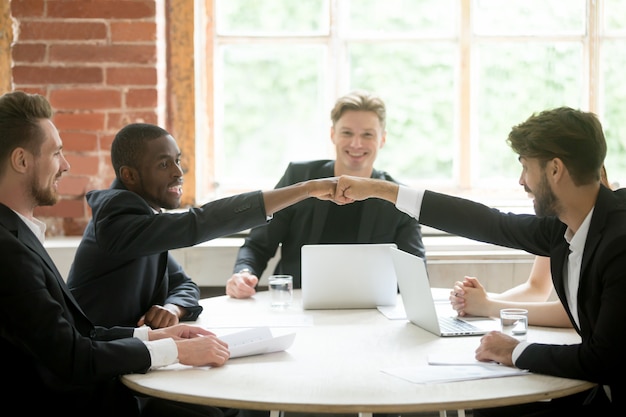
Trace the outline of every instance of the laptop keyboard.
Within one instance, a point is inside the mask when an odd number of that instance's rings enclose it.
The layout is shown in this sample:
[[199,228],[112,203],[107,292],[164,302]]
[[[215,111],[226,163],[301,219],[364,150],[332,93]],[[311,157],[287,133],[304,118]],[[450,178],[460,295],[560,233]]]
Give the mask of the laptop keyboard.
[[439,319],[440,330],[444,333],[461,333],[461,334],[473,332],[480,329],[465,321],[460,320],[450,316],[440,316]]

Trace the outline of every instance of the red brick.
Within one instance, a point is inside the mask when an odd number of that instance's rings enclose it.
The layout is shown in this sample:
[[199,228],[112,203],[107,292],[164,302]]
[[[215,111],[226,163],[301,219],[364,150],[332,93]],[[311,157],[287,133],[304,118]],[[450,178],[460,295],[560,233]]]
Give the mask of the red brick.
[[[82,236],[88,222],[89,218],[85,217],[83,218],[74,219],[70,218],[63,218],[63,236]],[[89,210],[87,210],[87,216],[91,217],[91,214]]]
[[63,142],[63,148],[64,152],[89,152],[98,151],[98,136],[96,133],[78,132],[72,132],[60,131],[60,135]]
[[158,105],[158,96],[157,91],[154,87],[150,89],[129,89],[126,95],[126,106],[133,108],[156,108]]
[[36,208],[34,212],[35,217],[50,217],[73,218],[81,217],[85,216],[85,207],[84,198],[80,198],[78,199],[60,199],[54,206],[41,206]]
[[52,44],[49,48],[49,58],[51,62],[94,63],[108,63],[155,64],[156,62],[156,45],[114,45]]
[[90,180],[88,177],[75,176],[68,174],[63,177],[59,184],[59,193],[65,196],[84,196],[86,192],[86,187]]
[[155,16],[155,2],[148,0],[142,1],[136,0],[47,0],[47,13],[49,17],[74,18],[88,18],[121,19],[151,18]]
[[19,38],[21,41],[36,40],[107,40],[107,29],[104,23],[100,22],[74,22],[56,21],[52,22],[43,20],[32,20],[20,22],[20,33]]
[[55,90],[50,93],[50,102],[55,109],[65,109],[69,110],[78,109],[119,109],[122,104],[122,93],[118,90],[90,89],[79,88],[75,89],[71,89]]
[[61,218],[39,217],[40,220],[46,223],[46,237],[51,237],[64,236],[64,232],[63,219]]
[[98,131],[103,131],[105,124],[105,113],[56,113],[53,119],[54,123],[59,130],[75,130]]
[[11,50],[13,86],[17,89],[39,93],[49,98],[56,113],[54,119],[64,143],[64,153],[72,167],[58,187],[62,198],[56,206],[39,208],[43,213],[50,232],[59,235],[80,235],[92,214],[83,197],[87,190],[108,188],[115,177],[110,161],[110,146],[116,132],[127,123],[142,121],[158,124],[158,95],[159,81],[157,63],[157,34],[156,9],[164,4],[157,0],[12,0],[10,4],[12,16],[16,18],[20,28]]
[[61,67],[17,65],[12,70],[14,82],[21,84],[34,84],[38,85],[53,84],[74,84],[99,83],[103,83],[103,71],[101,68],[87,67]]
[[110,23],[111,39],[112,42],[137,42],[156,41],[156,22],[150,22],[132,21],[128,22],[114,22],[116,21]]
[[15,90],[19,90],[30,94],[39,94],[45,97],[47,97],[47,92],[45,88],[44,87],[38,88],[40,87],[24,87],[17,85],[15,85]]
[[104,171],[107,172],[96,177],[91,177],[89,184],[88,184],[86,192],[93,190],[105,189],[109,188],[114,179],[115,175],[111,167],[107,167]]
[[142,112],[134,111],[136,112],[130,111],[122,113],[118,113],[110,112],[107,125],[107,130],[114,130],[116,131],[120,129],[124,126],[131,123],[145,123],[158,124],[158,118],[155,110],[153,111],[148,111]]
[[113,142],[115,135],[116,132],[117,134],[117,129],[114,134],[109,135],[105,134],[100,137],[100,148],[101,150],[110,151],[112,142]]
[[30,17],[35,16],[39,16],[43,15],[44,11],[44,0],[11,0],[10,2],[11,12],[12,16],[16,18]]
[[17,42],[12,48],[12,58],[15,63],[40,63],[45,61],[46,57],[46,51],[47,49],[45,44],[24,44]]
[[157,82],[157,70],[153,67],[136,67],[125,67],[107,68],[105,73],[106,75],[106,84],[110,86],[117,85],[145,85],[154,86]]
[[71,167],[69,172],[73,175],[82,176],[80,175],[94,176],[98,174],[99,170],[99,158],[96,156],[88,156],[76,154],[64,154]]

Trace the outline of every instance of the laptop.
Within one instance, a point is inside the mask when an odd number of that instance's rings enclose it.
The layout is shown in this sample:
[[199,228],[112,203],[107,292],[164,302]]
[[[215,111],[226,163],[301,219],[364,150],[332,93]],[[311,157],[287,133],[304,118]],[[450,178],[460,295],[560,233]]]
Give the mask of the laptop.
[[407,319],[414,324],[438,336],[463,336],[480,335],[499,328],[497,320],[481,316],[478,320],[461,318],[453,314],[444,314],[438,313],[436,304],[432,293],[425,263],[423,259],[395,248],[389,248],[391,254],[398,282],[399,288]]
[[383,244],[336,244],[304,245],[301,249],[302,269],[301,280],[301,296],[303,309],[360,309],[375,308],[382,305],[396,305],[398,290],[394,266],[391,258],[390,249],[398,247],[393,242]]

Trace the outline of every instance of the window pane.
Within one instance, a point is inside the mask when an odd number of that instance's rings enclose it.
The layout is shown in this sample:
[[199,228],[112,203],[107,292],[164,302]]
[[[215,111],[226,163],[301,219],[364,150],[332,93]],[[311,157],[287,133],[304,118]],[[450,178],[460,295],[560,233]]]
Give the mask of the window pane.
[[626,31],[626,19],[624,18],[626,15],[626,0],[604,0],[604,13],[605,29],[606,33],[617,31]]
[[[221,184],[237,182],[241,184],[260,183],[271,186],[275,185],[289,162],[293,160],[308,159],[327,153],[325,147],[330,142],[329,133],[328,111],[321,112],[323,100],[322,90],[324,69],[324,49],[318,46],[232,46],[223,48],[223,84],[218,78],[215,85],[224,85],[223,116],[216,118],[216,141],[219,147],[215,154],[224,156],[217,168]],[[218,97],[216,103],[222,102]]]
[[[335,99],[353,89],[367,89],[382,96],[387,105],[387,142],[375,165],[405,182],[454,189],[456,179],[469,170],[471,178],[463,178],[462,185],[479,188],[482,197],[486,187],[499,191],[515,187],[520,169],[517,157],[504,142],[511,128],[538,111],[564,105],[582,109],[597,108],[605,128],[609,150],[606,163],[610,179],[626,183],[626,128],[620,122],[626,119],[626,88],[621,75],[626,64],[626,19],[626,0],[566,0],[531,0],[301,0],[216,0],[217,50],[215,79],[216,177],[224,193],[231,193],[238,184],[247,189],[275,184],[288,162],[300,159],[333,158],[335,153],[329,138],[329,112]],[[587,11],[601,13],[600,42],[589,34]],[[463,18],[470,18],[471,33],[458,31]],[[600,51],[601,63],[589,62]],[[459,7],[469,3],[469,13]]]
[[[429,0],[425,1],[403,0],[350,0],[349,27],[346,31],[354,32],[377,33],[382,36],[386,33],[400,32],[437,33],[451,34],[456,32],[457,11],[458,1],[450,0]],[[340,5],[349,3],[340,1]]]
[[623,52],[626,47],[626,39],[612,41],[608,41],[603,44],[602,53],[601,73],[603,77],[601,91],[602,98],[600,116],[603,126],[608,147],[607,151],[606,164],[608,176],[611,182],[618,181],[622,186],[626,186],[626,126],[624,122],[626,118],[626,84],[624,80],[624,69],[626,65],[626,56]]
[[586,5],[584,0],[540,0],[475,0],[472,9],[474,32],[482,34],[525,35],[538,34],[557,34],[572,33],[585,34]]
[[451,179],[454,154],[454,134],[455,98],[454,79],[457,48],[449,43],[422,43],[385,43],[381,44],[357,43],[350,44],[350,85],[354,88],[367,89],[380,95],[387,105],[387,143],[380,153],[376,163],[377,168],[386,170],[399,179]]
[[328,0],[309,0],[303,1],[281,0],[216,0],[217,30],[219,34],[267,34],[306,33],[328,33],[328,15],[329,11]]
[[578,43],[497,43],[499,44],[481,44],[476,55],[477,77],[473,84],[476,91],[476,107],[479,159],[473,165],[473,176],[483,180],[501,177],[515,179],[519,176],[519,166],[516,156],[505,143],[512,126],[524,121],[532,114],[545,109],[563,106],[581,108],[585,91],[583,80],[582,45]]

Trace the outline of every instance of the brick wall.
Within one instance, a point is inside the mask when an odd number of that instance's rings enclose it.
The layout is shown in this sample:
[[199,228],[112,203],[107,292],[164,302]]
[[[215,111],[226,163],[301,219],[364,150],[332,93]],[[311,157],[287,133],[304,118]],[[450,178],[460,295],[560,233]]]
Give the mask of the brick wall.
[[163,0],[11,0],[10,10],[16,29],[13,33],[14,41],[11,50],[13,89],[39,93],[47,97],[56,112],[53,120],[59,131],[64,144],[64,153],[72,168],[60,183],[61,200],[55,206],[38,208],[35,214],[47,223],[49,236],[80,235],[91,215],[83,197],[88,190],[108,187],[114,176],[110,161],[110,145],[116,131],[128,123],[143,122],[164,125],[158,111],[165,86],[159,84],[159,72],[164,66],[159,54],[164,46],[162,41],[157,42]]

